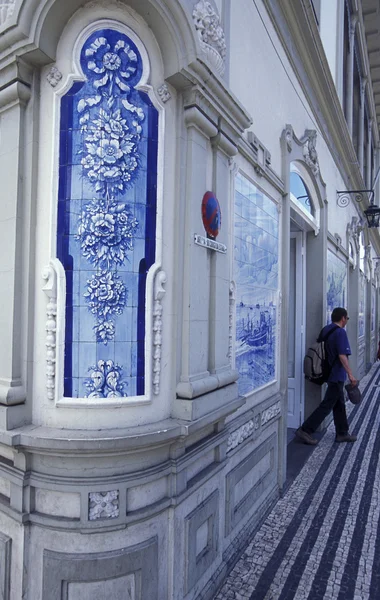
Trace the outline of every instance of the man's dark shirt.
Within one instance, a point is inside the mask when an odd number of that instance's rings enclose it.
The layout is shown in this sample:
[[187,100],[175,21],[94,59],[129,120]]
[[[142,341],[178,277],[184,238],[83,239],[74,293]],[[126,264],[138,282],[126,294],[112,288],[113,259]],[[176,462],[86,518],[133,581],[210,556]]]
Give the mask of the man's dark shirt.
[[[338,357],[339,354],[348,356],[351,355],[351,350],[346,331],[342,328],[338,326],[335,331],[331,334],[326,342],[327,355],[329,363],[332,367],[328,381],[329,383],[336,382],[344,382],[346,378],[346,372],[341,362]],[[322,336],[325,337],[329,330],[336,327],[336,323],[332,323],[323,328],[322,332]]]

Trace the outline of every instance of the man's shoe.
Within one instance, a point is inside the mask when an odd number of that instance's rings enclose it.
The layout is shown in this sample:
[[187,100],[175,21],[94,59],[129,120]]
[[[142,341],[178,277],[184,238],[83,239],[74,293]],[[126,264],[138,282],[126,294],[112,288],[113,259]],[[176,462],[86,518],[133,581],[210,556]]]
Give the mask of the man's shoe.
[[309,445],[315,445],[319,442],[318,441],[300,427],[295,431],[295,435],[306,444]]
[[336,436],[335,441],[340,443],[341,442],[347,442],[351,443],[356,441],[357,439],[358,438],[354,435],[350,435],[348,432],[347,434],[337,435]]

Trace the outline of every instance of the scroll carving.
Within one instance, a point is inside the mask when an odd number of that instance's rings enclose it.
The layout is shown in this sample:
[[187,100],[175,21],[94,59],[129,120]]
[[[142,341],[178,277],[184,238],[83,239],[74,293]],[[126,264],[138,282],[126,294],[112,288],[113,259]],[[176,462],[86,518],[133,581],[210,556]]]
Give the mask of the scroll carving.
[[163,286],[167,282],[167,277],[165,272],[161,270],[157,274],[155,279],[154,290],[153,324],[153,391],[155,395],[159,394],[160,388],[161,357],[162,347],[162,300],[165,294],[165,290]]
[[305,132],[307,139],[303,146],[303,153],[304,159],[306,163],[310,168],[315,176],[317,176],[319,172],[319,167],[318,156],[316,148],[316,139],[317,135],[315,130],[308,130]]
[[1,0],[0,3],[0,25],[4,24],[12,15],[14,11],[15,5],[15,0]]
[[56,87],[59,82],[62,78],[62,74],[56,66],[52,66],[49,71],[46,77],[46,78],[48,82],[52,87]]
[[47,280],[43,290],[48,297],[48,303],[46,309],[47,316],[45,329],[46,331],[46,382],[47,398],[54,401],[55,391],[56,361],[56,343],[57,321],[57,274],[52,263],[43,270],[43,279]]
[[171,99],[171,95],[168,87],[166,83],[163,83],[157,90],[157,92],[162,102],[165,103]]

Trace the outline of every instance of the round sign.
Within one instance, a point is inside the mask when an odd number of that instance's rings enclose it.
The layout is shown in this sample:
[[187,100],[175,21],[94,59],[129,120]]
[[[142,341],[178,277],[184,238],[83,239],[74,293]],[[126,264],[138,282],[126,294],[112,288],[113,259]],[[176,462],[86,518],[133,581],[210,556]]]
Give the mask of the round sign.
[[219,203],[215,195],[211,192],[205,192],[202,202],[202,218],[204,227],[208,235],[212,238],[216,238],[219,232],[221,224],[221,211]]

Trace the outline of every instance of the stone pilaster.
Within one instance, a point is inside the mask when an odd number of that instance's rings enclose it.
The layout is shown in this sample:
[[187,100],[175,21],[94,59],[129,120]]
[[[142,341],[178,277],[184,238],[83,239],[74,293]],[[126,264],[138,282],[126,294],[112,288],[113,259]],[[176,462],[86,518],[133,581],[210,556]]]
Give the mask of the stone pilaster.
[[22,65],[15,62],[2,76],[6,81],[0,92],[0,178],[3,183],[2,194],[2,208],[0,216],[0,329],[2,333],[2,342],[0,348],[0,405],[8,406],[23,403],[26,396],[25,382],[23,374],[22,321],[23,271],[22,263],[23,259],[25,208],[25,179],[26,127],[25,110],[31,95],[30,79],[27,70],[23,70]]
[[214,389],[215,385],[208,370],[209,339],[208,328],[210,293],[209,283],[210,269],[210,262],[208,252],[201,246],[194,244],[194,234],[201,230],[201,204],[204,193],[211,187],[212,154],[210,138],[217,135],[217,129],[203,113],[195,106],[190,106],[185,112],[185,122],[187,130],[186,159],[187,170],[186,175],[186,188],[184,200],[186,204],[185,221],[185,229],[183,281],[183,312],[181,380],[177,387],[177,393],[179,397],[191,398]]
[[229,234],[231,211],[229,205],[229,198],[231,171],[229,163],[229,159],[237,153],[237,149],[221,131],[212,139],[213,155],[213,186],[221,208],[222,218],[222,225],[218,241],[227,246],[227,254],[213,252],[210,256],[210,303],[209,326],[209,372],[217,375],[228,383],[238,378],[238,372],[231,372],[229,356],[229,342],[226,338],[226,324],[229,319],[229,306],[230,302],[229,283],[229,271],[230,253],[234,251],[230,246],[232,238]]

